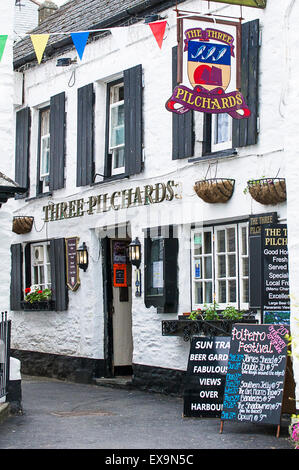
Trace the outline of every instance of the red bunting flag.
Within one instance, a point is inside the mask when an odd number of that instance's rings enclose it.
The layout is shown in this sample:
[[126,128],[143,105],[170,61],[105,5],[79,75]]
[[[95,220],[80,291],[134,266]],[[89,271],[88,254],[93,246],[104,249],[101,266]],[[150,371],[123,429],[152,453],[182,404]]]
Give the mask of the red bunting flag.
[[158,21],[160,22],[149,23],[149,25],[156,40],[160,49],[161,49],[165,31],[166,27],[167,21]]

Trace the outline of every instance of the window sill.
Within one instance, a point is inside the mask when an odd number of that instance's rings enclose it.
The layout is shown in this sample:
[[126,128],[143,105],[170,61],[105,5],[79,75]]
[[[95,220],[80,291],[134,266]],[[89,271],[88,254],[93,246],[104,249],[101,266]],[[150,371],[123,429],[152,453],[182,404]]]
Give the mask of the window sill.
[[213,152],[208,154],[203,155],[200,157],[195,157],[188,159],[189,164],[190,163],[203,161],[216,159],[220,159],[238,155],[238,153],[236,149],[230,148],[232,149],[222,150],[217,152]]
[[49,192],[42,193],[33,197],[29,198],[27,198],[26,197],[25,202],[29,202],[34,200],[43,198],[52,196],[52,192],[49,191]]
[[123,174],[115,175],[107,177],[103,177],[105,178],[101,181],[91,183],[90,186],[95,186],[103,184],[109,182],[111,182],[123,179],[128,179],[129,177],[130,176],[126,173]]
[[193,335],[216,336],[230,336],[233,324],[238,323],[242,323],[255,324],[259,321],[250,315],[249,315],[240,320],[226,320],[228,319],[205,321],[207,320],[191,320],[187,319],[167,320],[162,320],[162,336],[182,336],[185,341],[189,341]]
[[48,301],[38,301],[30,303],[25,301],[21,302],[22,309],[25,311],[54,311],[55,309],[55,303],[52,299]]

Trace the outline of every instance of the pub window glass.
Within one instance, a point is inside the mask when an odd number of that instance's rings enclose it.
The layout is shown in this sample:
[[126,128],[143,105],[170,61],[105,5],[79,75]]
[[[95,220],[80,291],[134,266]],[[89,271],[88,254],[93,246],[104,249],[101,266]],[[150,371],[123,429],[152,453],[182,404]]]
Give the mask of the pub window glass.
[[237,300],[237,284],[236,280],[237,272],[237,253],[236,248],[237,230],[237,226],[230,226],[226,227],[216,228],[216,284],[216,296],[219,304],[236,304]]
[[237,308],[246,310],[249,306],[249,263],[248,240],[248,223],[242,223],[224,226],[205,227],[201,229],[194,229],[191,234],[192,250],[192,308],[201,308],[206,304],[212,304],[215,294],[215,300],[218,305],[220,310],[224,309],[228,304]]
[[51,109],[48,108],[40,110],[40,179],[42,183],[44,189],[49,186],[50,162],[50,110]]
[[125,134],[124,111],[124,87],[123,83],[111,87],[110,92],[110,114],[109,137],[109,151],[112,155],[112,175],[123,173],[125,170],[124,149],[125,141]]
[[240,285],[240,300],[241,304],[249,304],[249,263],[248,240],[248,224],[240,226],[240,273],[241,280]]
[[212,116],[212,136],[211,140],[212,148],[212,152],[219,151],[231,148],[232,144],[232,118],[226,113],[219,113],[221,114],[216,114]]
[[50,243],[40,243],[36,244],[31,244],[31,275],[32,283],[31,288],[33,289],[37,288],[42,290],[51,287],[51,276],[50,253]]
[[213,274],[212,251],[212,232],[210,231],[197,230],[193,234],[193,290],[196,304],[212,303],[212,284]]
[[153,238],[151,242],[150,259],[149,267],[150,273],[150,278],[149,295],[163,295],[164,281],[164,275],[163,273],[164,265],[163,261],[164,257],[164,242],[163,238]]

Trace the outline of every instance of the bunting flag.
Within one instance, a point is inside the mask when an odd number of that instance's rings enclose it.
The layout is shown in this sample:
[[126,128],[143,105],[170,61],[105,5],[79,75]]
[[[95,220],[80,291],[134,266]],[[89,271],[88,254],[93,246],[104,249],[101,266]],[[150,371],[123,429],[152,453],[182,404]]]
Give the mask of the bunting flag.
[[162,44],[166,27],[167,21],[158,21],[160,22],[149,23],[149,25],[154,36],[160,49],[162,48]]
[[76,49],[79,56],[80,60],[82,60],[83,55],[86,44],[89,36],[89,32],[79,32],[77,33],[71,33],[71,36]]
[[[89,36],[88,34],[103,31],[110,31],[112,34],[120,49],[124,48],[128,45],[129,35],[129,27],[116,27],[114,28],[110,28],[96,29],[88,31],[76,32],[55,32],[48,34],[32,34],[28,33],[31,39],[38,63],[40,64],[50,36],[63,34],[71,36],[72,40],[81,61]],[[148,23],[159,47],[161,50],[167,22],[168,21],[164,20],[151,23]],[[0,61],[1,61],[8,35],[0,35]],[[143,24],[137,26],[145,26]]]
[[118,48],[121,49],[127,46],[128,42],[129,34],[128,27],[117,27],[112,29],[111,30],[111,31],[113,38],[117,44]]
[[42,59],[43,55],[45,49],[49,38],[49,34],[37,34],[35,35],[30,35],[31,39],[36,55],[39,64],[40,64]]
[[0,61],[1,61],[3,53],[6,43],[8,35],[0,35]]

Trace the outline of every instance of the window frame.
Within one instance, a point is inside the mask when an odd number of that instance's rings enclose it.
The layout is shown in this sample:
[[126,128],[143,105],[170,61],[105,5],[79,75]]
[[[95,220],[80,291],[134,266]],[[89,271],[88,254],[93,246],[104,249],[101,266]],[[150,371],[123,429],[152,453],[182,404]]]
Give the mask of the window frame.
[[[232,133],[233,125],[231,116],[228,115],[230,114],[224,113],[219,113],[221,114],[216,114],[212,115],[211,130],[211,151],[212,153],[220,151],[227,150],[232,148]],[[217,129],[218,121],[219,116],[223,114],[227,116],[229,125],[228,126],[228,131],[229,139],[222,142],[215,142],[217,134],[216,129]]]
[[[241,310],[249,310],[249,273],[248,269],[249,261],[249,226],[248,222],[236,222],[225,224],[217,224],[191,229],[191,303],[192,309],[203,308],[205,304],[211,304],[214,299],[219,306],[219,310],[224,310],[227,304]],[[195,303],[196,297],[195,289],[196,283],[201,281],[195,279],[194,268],[196,257],[204,258],[205,252],[201,255],[195,255],[194,250],[194,234],[200,232],[202,235],[206,232],[210,232],[212,239],[212,302],[205,302],[204,293],[203,294],[202,303]],[[227,244],[224,253],[217,250],[217,233],[221,230],[226,230],[231,228],[235,228],[235,251],[227,251]],[[228,281],[236,279],[236,302],[219,302],[219,291],[218,280],[226,280],[226,299],[228,294]],[[228,258],[235,252],[235,276],[228,276]],[[219,267],[217,261],[217,256],[225,256],[225,275],[223,278],[218,276],[219,272]],[[241,254],[242,242],[242,229],[246,227],[246,242],[247,254]],[[248,287],[247,296],[248,302],[244,302],[244,291],[243,280],[248,280]],[[244,259],[248,259],[247,266],[247,276],[242,274],[242,270]],[[201,283],[206,279],[203,276]]]
[[[124,99],[114,103],[111,102],[111,95],[112,89],[117,87],[120,88],[121,86],[125,87],[124,78],[122,75],[121,77],[115,80],[106,83],[107,88],[106,95],[106,137],[105,152],[106,156],[105,163],[105,179],[110,178],[118,177],[122,177],[126,176],[126,165],[125,154],[124,155],[124,166],[114,169],[113,170],[114,157],[113,152],[111,152],[110,142],[111,140],[111,109],[122,104],[125,105],[125,101]],[[125,141],[123,145],[117,148],[123,148],[125,152]],[[125,139],[125,121],[124,123],[124,141]]]
[[109,96],[109,136],[108,151],[111,156],[111,176],[117,175],[125,173],[125,158],[123,155],[123,166],[114,168],[115,154],[116,151],[123,149],[124,153],[125,145],[125,119],[123,125],[123,133],[124,135],[123,144],[111,146],[112,134],[112,110],[121,106],[124,106],[124,99],[116,101],[114,101],[113,96],[113,90],[123,88],[123,95],[124,93],[124,81],[117,81],[119,83],[111,84],[109,88],[110,91]]
[[[37,170],[37,180],[38,194],[48,193],[50,185],[50,163],[51,165],[50,156],[50,117],[51,109],[50,104],[47,105],[42,107],[38,109],[38,117],[39,121],[38,126],[38,147]],[[43,148],[42,141],[44,138],[48,138],[48,174],[42,174],[43,164]],[[49,117],[48,121],[49,127],[47,134],[42,135],[42,114],[47,112],[49,113]]]
[[[37,287],[42,290],[46,288],[50,289],[52,285],[51,272],[51,264],[50,245],[50,241],[46,241],[42,242],[35,242],[30,244],[30,261],[31,283],[31,290]],[[43,263],[34,266],[33,251],[35,247],[43,247],[43,252],[44,256]],[[35,278],[34,267],[43,267],[44,275],[44,283],[38,282],[36,283],[32,282]],[[49,266],[50,278],[49,282],[48,269],[48,265]],[[38,269],[38,279],[40,275],[40,271]]]

